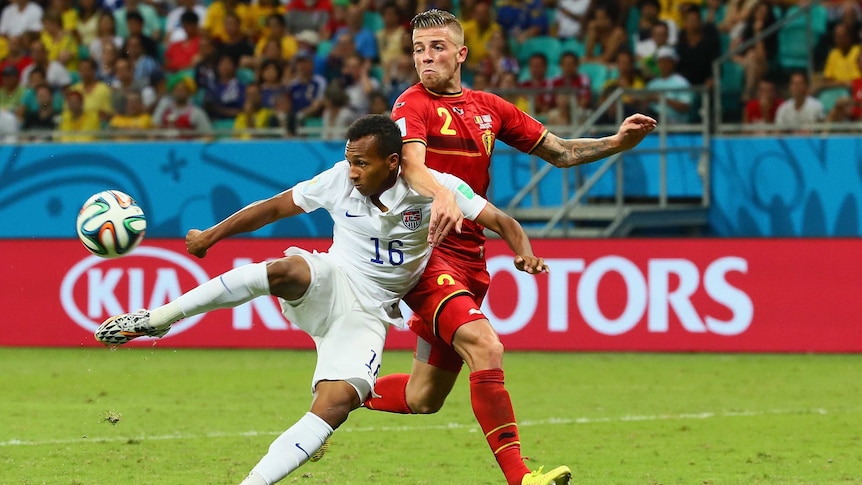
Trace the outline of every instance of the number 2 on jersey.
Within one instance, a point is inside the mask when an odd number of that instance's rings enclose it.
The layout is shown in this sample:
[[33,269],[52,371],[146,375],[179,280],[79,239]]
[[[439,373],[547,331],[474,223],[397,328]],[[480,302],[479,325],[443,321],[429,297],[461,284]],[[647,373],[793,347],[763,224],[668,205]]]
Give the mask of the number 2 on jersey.
[[445,117],[444,122],[440,132],[443,135],[458,135],[455,129],[450,128],[452,121],[452,116],[450,112],[444,107],[438,107],[437,112],[438,116]]
[[[404,255],[402,251],[398,249],[404,245],[402,241],[398,240],[393,240],[388,242],[388,255],[389,263],[396,266],[404,263]],[[374,249],[375,257],[370,260],[372,262],[378,264],[384,264],[384,260],[382,260],[380,251],[381,241],[377,238],[373,237],[369,239],[374,242]]]

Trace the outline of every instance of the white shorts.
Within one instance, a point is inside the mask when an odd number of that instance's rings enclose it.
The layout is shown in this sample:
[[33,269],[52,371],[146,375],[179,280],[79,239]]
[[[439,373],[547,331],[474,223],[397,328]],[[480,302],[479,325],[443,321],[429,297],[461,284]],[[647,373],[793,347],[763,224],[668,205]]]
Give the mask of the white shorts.
[[339,380],[349,382],[356,390],[363,402],[373,390],[378,376],[386,334],[389,327],[388,323],[362,309],[342,268],[333,262],[326,253],[312,253],[292,246],[285,252],[286,256],[300,256],[308,263],[311,273],[311,282],[305,294],[297,300],[289,301],[279,299],[285,317],[312,337],[317,347],[317,363],[312,382],[312,393],[321,380]]

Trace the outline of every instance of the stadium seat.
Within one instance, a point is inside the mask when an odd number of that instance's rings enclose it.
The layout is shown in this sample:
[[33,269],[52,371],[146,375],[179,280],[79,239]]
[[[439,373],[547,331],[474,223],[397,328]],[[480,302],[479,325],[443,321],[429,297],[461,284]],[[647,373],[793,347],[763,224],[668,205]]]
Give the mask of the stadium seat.
[[564,40],[561,44],[561,48],[560,50],[561,54],[567,52],[572,52],[578,55],[579,58],[583,58],[585,50],[584,44],[579,39],[574,38]]
[[[778,58],[780,66],[785,69],[802,69],[807,68],[809,56],[811,52],[807,44],[806,28],[804,25],[800,26],[795,26],[791,25],[782,27],[778,33]],[[816,38],[815,38],[813,43],[816,44]]]
[[528,39],[520,45],[517,55],[518,60],[522,65],[526,65],[529,59],[533,54],[538,53],[546,54],[549,66],[558,64],[561,51],[561,44],[559,40],[553,37],[545,36],[538,36]]
[[363,27],[369,29],[373,34],[383,29],[383,19],[379,12],[367,11],[363,15]]
[[598,99],[601,95],[609,75],[609,69],[604,63],[585,62],[587,63],[581,63],[578,70],[589,77],[591,81],[591,90],[593,99]]
[[334,43],[330,40],[322,40],[318,45],[316,49],[316,55],[322,58],[326,58],[328,55]]
[[741,119],[743,106],[742,108],[740,101],[744,85],[744,68],[739,64],[732,61],[728,61],[722,65],[721,72],[721,104],[724,115],[724,120],[729,121],[737,122]]
[[[811,7],[811,20],[812,30],[816,37],[826,33],[828,24],[828,12],[826,8],[819,4]],[[783,28],[788,28],[795,27],[805,29],[807,24],[807,16],[803,15],[782,27]],[[789,16],[801,8],[797,6],[792,6],[787,9],[784,16]]]
[[838,87],[826,88],[820,91],[817,96],[823,106],[824,112],[828,114],[834,106],[837,100],[843,97],[849,97],[851,94],[849,88],[839,86]]
[[246,85],[253,84],[256,76],[254,70],[247,68],[241,68],[237,70],[237,77],[242,84]]

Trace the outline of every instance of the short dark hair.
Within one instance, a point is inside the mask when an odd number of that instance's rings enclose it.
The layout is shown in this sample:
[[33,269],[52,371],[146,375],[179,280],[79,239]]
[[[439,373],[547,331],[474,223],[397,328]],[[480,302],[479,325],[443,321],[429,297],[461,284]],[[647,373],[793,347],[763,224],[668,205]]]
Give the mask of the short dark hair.
[[347,141],[356,141],[369,136],[374,136],[377,141],[377,148],[378,154],[381,158],[385,158],[394,153],[398,154],[400,162],[402,151],[402,141],[401,132],[397,124],[387,116],[376,114],[370,114],[361,117],[352,123],[348,128],[346,134]]
[[137,11],[126,11],[126,22],[134,20],[143,23],[144,23],[144,19],[142,15],[142,14]]
[[192,24],[197,25],[199,22],[199,15],[192,10],[186,10],[181,14],[180,19],[180,24]]

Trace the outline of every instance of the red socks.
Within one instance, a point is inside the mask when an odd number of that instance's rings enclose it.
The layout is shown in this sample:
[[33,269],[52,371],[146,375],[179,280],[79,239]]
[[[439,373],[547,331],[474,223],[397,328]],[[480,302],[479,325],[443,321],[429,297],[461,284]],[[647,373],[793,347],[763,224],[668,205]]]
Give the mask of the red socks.
[[524,475],[528,474],[529,470],[524,463],[520,451],[520,444],[517,426],[509,394],[504,385],[504,373],[502,369],[489,369],[470,373],[470,387],[472,407],[477,420],[485,435],[487,441],[506,478],[509,485],[520,485]]
[[[364,402],[364,406],[369,409],[388,412],[404,414],[413,414],[406,401],[406,388],[409,378],[409,374],[391,374],[379,378],[376,383],[372,396]],[[374,398],[374,393],[380,396]]]

